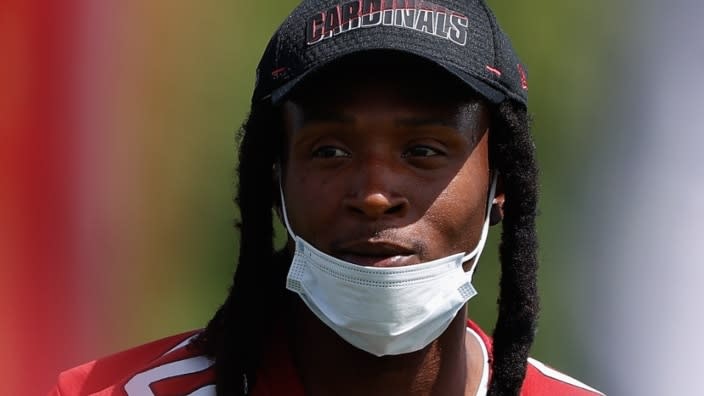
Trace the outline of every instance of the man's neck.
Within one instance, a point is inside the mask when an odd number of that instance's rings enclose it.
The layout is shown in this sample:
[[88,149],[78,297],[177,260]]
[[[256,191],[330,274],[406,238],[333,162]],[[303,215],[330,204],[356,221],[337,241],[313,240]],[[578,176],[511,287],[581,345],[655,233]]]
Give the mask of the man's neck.
[[474,337],[467,337],[465,314],[460,313],[441,336],[421,351],[401,355],[377,357],[353,346],[342,339],[313,315],[299,299],[291,305],[293,314],[289,336],[294,362],[307,395],[313,396],[324,395],[346,396],[351,395],[388,395],[393,394],[458,396],[475,394],[480,382],[484,363],[481,348]]

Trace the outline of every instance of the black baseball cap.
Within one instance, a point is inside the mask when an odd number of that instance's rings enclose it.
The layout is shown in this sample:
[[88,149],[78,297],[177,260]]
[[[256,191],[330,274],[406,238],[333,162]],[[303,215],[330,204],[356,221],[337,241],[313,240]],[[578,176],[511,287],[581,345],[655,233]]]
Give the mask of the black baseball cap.
[[278,103],[306,77],[329,64],[346,56],[363,53],[372,57],[381,50],[396,51],[417,56],[439,66],[458,78],[492,103],[499,103],[510,98],[526,106],[528,88],[525,68],[516,55],[508,38],[497,24],[495,17],[483,0],[304,0],[296,7],[270,40],[257,69],[257,77],[252,102],[267,100]]

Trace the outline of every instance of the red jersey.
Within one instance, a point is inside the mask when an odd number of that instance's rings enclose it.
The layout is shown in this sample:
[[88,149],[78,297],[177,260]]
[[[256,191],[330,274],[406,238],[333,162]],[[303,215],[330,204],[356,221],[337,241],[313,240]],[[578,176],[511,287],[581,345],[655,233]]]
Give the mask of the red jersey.
[[[101,359],[96,360],[61,373],[57,384],[47,396],[169,396],[178,395],[201,396],[215,396],[215,376],[212,360],[202,354],[189,343],[199,332],[193,331],[162,339]],[[264,359],[262,367],[258,373],[256,387],[250,391],[252,396],[304,396],[304,392],[286,345],[282,341],[274,344]],[[526,376],[520,396],[554,395],[565,396],[583,396],[604,395],[598,391],[529,357]],[[468,333],[480,340],[483,347],[485,366],[478,395],[485,395],[490,375],[491,339],[475,324],[470,321],[467,328]]]

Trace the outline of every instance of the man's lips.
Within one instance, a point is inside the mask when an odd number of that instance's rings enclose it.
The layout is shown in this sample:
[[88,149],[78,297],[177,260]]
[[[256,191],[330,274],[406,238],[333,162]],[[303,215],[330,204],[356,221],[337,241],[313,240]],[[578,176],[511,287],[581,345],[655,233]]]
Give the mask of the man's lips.
[[420,261],[416,252],[412,249],[403,245],[385,241],[358,241],[342,244],[333,250],[333,255],[343,260],[364,266],[383,267],[392,267],[418,264]]

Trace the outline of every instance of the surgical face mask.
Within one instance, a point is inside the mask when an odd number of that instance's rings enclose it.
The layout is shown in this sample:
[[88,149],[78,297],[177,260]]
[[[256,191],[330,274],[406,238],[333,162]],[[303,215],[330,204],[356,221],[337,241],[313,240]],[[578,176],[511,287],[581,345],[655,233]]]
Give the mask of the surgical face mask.
[[[489,226],[489,213],[495,192],[496,176],[494,176],[490,190],[487,210],[479,241],[475,249],[468,254],[460,253],[416,265],[386,268],[368,267],[340,260],[317,249],[294,233],[288,221],[283,193],[280,185],[283,218],[288,231],[295,242],[295,252],[287,278],[287,288],[299,295],[311,311],[324,323],[350,344],[376,356],[395,355],[413,352],[424,348],[443,333],[468,300],[477,294],[471,282],[473,273],[486,240]],[[475,258],[471,271],[463,271],[463,263]]]

